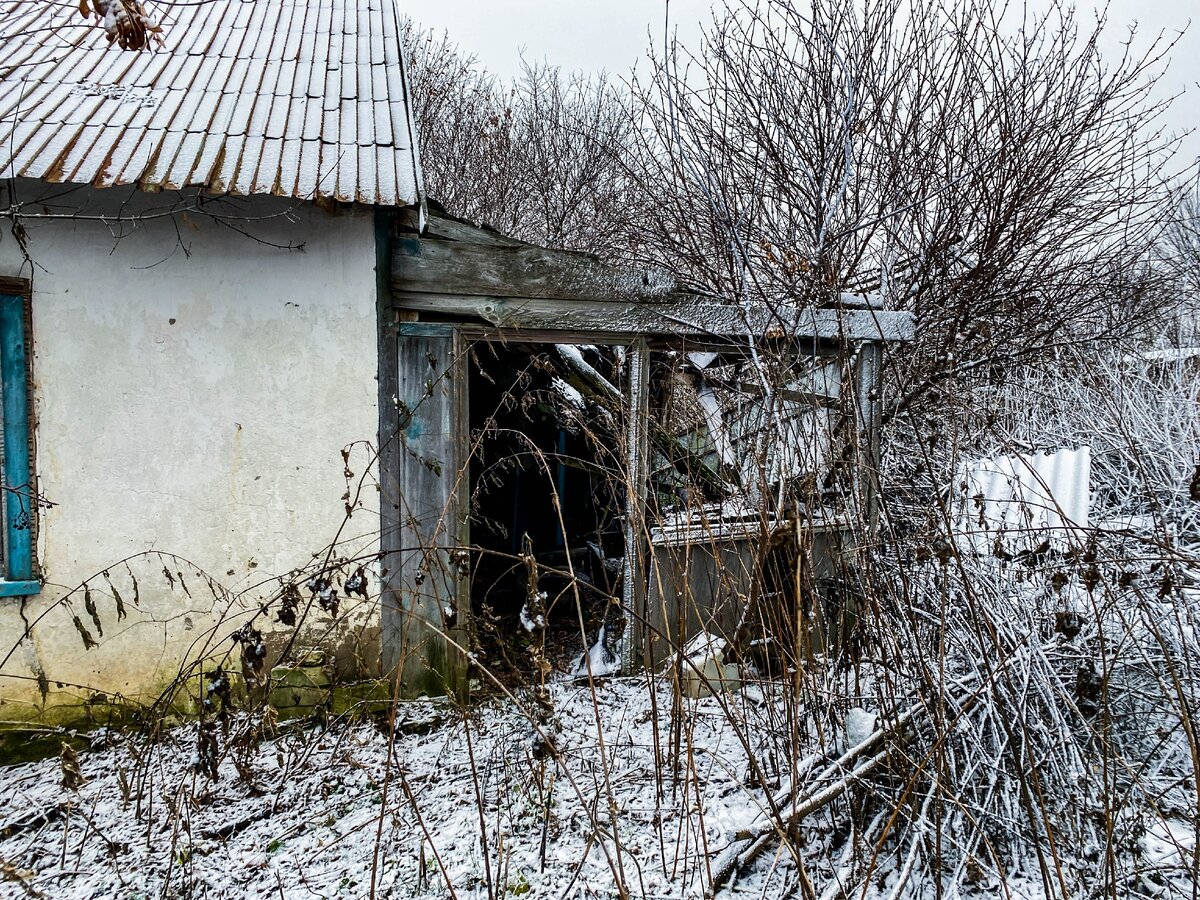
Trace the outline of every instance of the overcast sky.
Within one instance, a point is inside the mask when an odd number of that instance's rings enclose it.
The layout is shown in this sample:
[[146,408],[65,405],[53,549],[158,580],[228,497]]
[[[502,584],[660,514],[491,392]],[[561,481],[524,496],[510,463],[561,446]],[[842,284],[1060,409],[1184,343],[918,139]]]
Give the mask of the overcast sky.
[[[574,0],[406,0],[405,7],[421,25],[447,30],[455,41],[474,54],[490,70],[506,77],[518,72],[522,50],[526,58],[589,72],[604,70],[623,76],[643,53],[652,28],[656,43],[662,39],[664,0],[606,0],[597,3]],[[1172,37],[1186,28],[1172,55],[1173,62],[1162,90],[1187,90],[1175,103],[1168,124],[1177,131],[1194,128],[1200,121],[1200,21],[1189,27],[1190,16],[1200,11],[1194,0],[1113,0],[1109,7],[1108,52],[1116,54],[1130,24],[1139,20],[1138,46],[1143,46],[1161,31]],[[684,38],[697,33],[697,22],[709,15],[712,0],[670,0],[671,18]],[[1200,136],[1194,135],[1186,145],[1189,157],[1200,153]],[[1083,23],[1089,0],[1079,0],[1080,19]]]

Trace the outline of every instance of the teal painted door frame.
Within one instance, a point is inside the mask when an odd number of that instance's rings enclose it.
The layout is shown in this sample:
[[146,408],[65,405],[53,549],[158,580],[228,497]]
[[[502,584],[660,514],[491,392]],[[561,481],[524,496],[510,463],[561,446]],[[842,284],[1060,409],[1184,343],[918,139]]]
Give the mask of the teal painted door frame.
[[0,377],[3,387],[2,417],[3,427],[5,501],[4,506],[5,549],[3,578],[0,582],[0,596],[21,596],[39,593],[42,584],[34,578],[33,553],[33,527],[36,510],[36,495],[32,481],[30,453],[30,423],[28,389],[28,365],[25,330],[26,298],[2,293],[0,297]]

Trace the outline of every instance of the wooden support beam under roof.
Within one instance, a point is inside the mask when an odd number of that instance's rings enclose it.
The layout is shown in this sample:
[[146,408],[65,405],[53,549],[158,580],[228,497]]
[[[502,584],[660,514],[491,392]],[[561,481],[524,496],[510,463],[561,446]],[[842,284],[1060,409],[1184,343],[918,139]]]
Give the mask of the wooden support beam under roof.
[[746,341],[749,337],[782,340],[859,341],[904,342],[913,339],[913,318],[910,313],[880,310],[850,295],[839,308],[808,308],[773,306],[759,302],[736,306],[714,297],[679,292],[670,273],[650,266],[615,267],[590,254],[548,249],[512,240],[492,231],[434,212],[429,218],[423,237],[409,231],[398,238],[393,249],[391,286],[394,306],[430,318],[449,318],[487,324],[497,329],[606,334],[616,339],[638,336]]
[[396,242],[392,287],[399,291],[514,296],[576,300],[605,298],[635,300],[645,300],[668,297],[675,285],[669,274],[653,268],[619,270],[590,255],[550,249],[530,245],[476,244],[404,236]]
[[611,334],[615,336],[662,335],[684,338],[746,339],[750,336],[768,339],[807,339],[853,341],[910,341],[914,333],[911,313],[865,310],[829,309],[771,309],[759,303],[744,311],[739,307],[689,295],[679,295],[662,304],[621,301],[512,297],[404,291],[393,294],[396,307],[428,315],[482,320],[495,328]]

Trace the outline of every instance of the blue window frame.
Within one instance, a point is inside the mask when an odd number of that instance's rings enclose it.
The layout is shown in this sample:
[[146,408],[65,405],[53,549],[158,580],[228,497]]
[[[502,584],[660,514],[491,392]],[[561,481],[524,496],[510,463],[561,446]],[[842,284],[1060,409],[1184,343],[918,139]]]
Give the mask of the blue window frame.
[[4,522],[2,571],[0,581],[0,597],[30,595],[40,592],[41,584],[35,577],[33,536],[37,506],[30,455],[30,410],[28,392],[29,376],[26,333],[27,297],[0,292],[0,412],[3,428],[2,490],[0,494]]

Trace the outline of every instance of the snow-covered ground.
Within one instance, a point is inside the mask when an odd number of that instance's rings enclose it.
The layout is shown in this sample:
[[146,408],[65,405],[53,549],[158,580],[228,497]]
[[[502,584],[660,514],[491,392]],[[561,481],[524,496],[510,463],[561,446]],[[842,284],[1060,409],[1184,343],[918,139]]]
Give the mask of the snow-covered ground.
[[[377,721],[284,725],[272,739],[237,741],[236,730],[220,740],[223,756],[216,781],[196,772],[196,725],[180,727],[153,744],[121,734],[98,735],[94,750],[78,753],[79,786],[63,786],[76,767],[71,757],[0,769],[0,897],[105,898],[488,898],[687,898],[709,896],[726,848],[761,838],[765,848],[717,891],[719,897],[918,898],[939,896],[923,856],[880,836],[879,826],[906,808],[887,799],[891,762],[827,805],[800,819],[783,850],[764,810],[771,796],[787,816],[788,793],[827,789],[826,773],[850,770],[830,761],[878,734],[874,712],[850,707],[837,724],[789,706],[768,683],[744,683],[725,694],[692,700],[661,679],[613,678],[596,684],[555,682],[540,709],[532,692],[477,702],[466,714],[446,702],[401,703],[392,729]],[[1044,899],[1034,859],[1000,873],[983,857],[963,857],[953,896]],[[1181,821],[1146,830],[1140,853],[1153,868],[1190,869],[1196,829]],[[947,848],[960,840],[951,826],[941,837]],[[1137,896],[1184,896],[1155,889]]]
[[[99,897],[366,897],[390,897],[619,896],[618,883],[633,897],[682,897],[702,894],[711,857],[758,814],[762,790],[746,787],[747,758],[717,699],[691,702],[677,779],[670,778],[670,692],[660,686],[652,699],[645,680],[627,679],[598,684],[595,697],[585,684],[553,687],[555,734],[565,771],[538,760],[536,734],[511,698],[472,710],[467,721],[450,706],[420,703],[402,706],[389,767],[387,730],[370,723],[290,730],[248,753],[250,784],[227,757],[215,783],[192,771],[195,728],[181,728],[153,748],[130,741],[80,754],[80,768],[87,781],[76,791],[63,788],[60,759],[0,769],[0,857],[6,866],[0,896]],[[768,856],[762,869],[735,885],[734,892],[775,897],[794,874],[789,865],[773,866]]]

